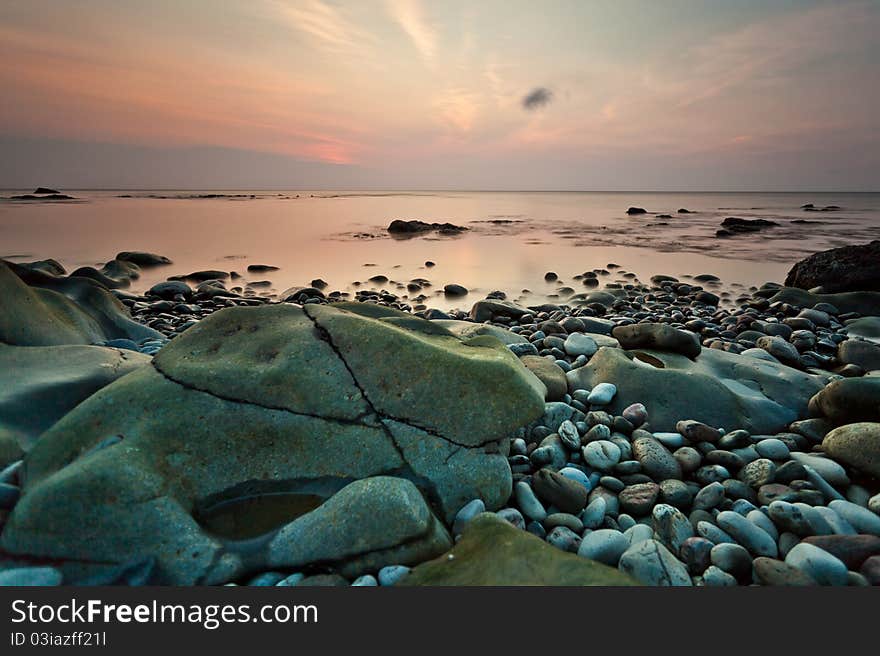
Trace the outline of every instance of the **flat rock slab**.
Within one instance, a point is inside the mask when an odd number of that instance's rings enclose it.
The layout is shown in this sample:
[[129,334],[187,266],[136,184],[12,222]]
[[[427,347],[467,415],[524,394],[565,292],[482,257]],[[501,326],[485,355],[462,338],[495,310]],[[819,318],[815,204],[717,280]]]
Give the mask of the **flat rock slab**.
[[516,528],[496,515],[484,512],[467,524],[461,538],[450,551],[433,560],[417,566],[400,584],[406,586],[624,586],[639,585],[635,580],[611,567],[558,549],[525,531]]

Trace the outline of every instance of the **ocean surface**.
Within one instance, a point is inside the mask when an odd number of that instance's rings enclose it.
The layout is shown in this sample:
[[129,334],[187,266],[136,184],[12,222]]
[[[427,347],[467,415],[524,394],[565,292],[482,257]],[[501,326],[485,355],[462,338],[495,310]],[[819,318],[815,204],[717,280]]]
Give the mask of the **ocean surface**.
[[[248,281],[269,280],[276,292],[320,278],[330,284],[327,290],[380,287],[405,295],[397,285],[419,277],[432,281],[424,302],[433,308],[466,307],[489,291],[504,290],[511,299],[539,302],[556,296],[561,286],[589,292],[572,276],[613,263],[621,266],[602,280],[631,282],[625,271],[645,281],[654,273],[683,277],[709,273],[718,276],[733,290],[769,281],[782,282],[792,263],[817,250],[880,239],[880,193],[437,192],[279,191],[117,191],[61,190],[75,201],[15,201],[8,198],[31,190],[0,191],[0,257],[19,262],[54,257],[70,271],[80,266],[100,266],[121,250],[144,250],[171,257],[174,265],[146,270],[130,289],[138,292],[171,275],[206,269],[237,271]],[[418,219],[429,222],[451,222],[470,229],[459,236],[428,235],[394,239],[385,229],[393,219]],[[772,220],[780,225],[757,232],[719,239],[714,235],[726,217]],[[441,291],[446,283],[458,283],[470,289],[468,298],[446,298]],[[269,274],[247,274],[248,264],[270,264],[281,268]],[[378,286],[365,281],[382,273],[392,281]],[[628,216],[629,206],[645,207],[647,214]],[[544,273],[557,272],[560,282],[545,282]],[[801,208],[813,203],[814,212]]]

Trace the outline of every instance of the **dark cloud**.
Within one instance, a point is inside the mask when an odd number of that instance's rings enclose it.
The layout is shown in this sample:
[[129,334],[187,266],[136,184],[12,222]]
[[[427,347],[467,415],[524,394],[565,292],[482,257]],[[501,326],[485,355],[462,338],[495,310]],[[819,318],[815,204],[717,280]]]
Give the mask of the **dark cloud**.
[[523,98],[521,102],[524,109],[528,111],[532,111],[548,104],[553,100],[553,93],[551,90],[544,87],[536,87],[525,96]]

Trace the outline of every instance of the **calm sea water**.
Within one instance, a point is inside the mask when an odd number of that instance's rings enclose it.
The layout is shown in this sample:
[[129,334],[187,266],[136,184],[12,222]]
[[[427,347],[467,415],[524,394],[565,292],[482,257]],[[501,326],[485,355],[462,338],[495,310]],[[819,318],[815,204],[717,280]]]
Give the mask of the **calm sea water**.
[[[322,277],[334,289],[352,290],[352,283],[380,274],[403,283],[415,277],[428,278],[434,284],[428,304],[435,307],[466,306],[490,290],[500,289],[517,299],[547,298],[561,285],[544,281],[544,272],[555,271],[564,282],[581,291],[572,275],[614,263],[644,279],[658,273],[680,276],[712,273],[729,283],[750,285],[783,280],[792,263],[816,250],[880,238],[880,194],[779,193],[353,192],[301,191],[67,191],[77,202],[33,202],[0,200],[0,256],[17,262],[54,257],[70,270],[83,265],[99,266],[122,250],[147,250],[171,257],[174,266],[146,270],[131,289],[139,291],[168,276],[203,269],[237,270],[251,280],[270,280],[277,291]],[[402,239],[391,238],[384,228],[395,218],[459,223],[471,230],[453,238],[434,235]],[[781,225],[758,233],[718,240],[714,233],[727,216],[770,219]],[[438,291],[452,281],[471,289],[470,298],[448,300]],[[269,264],[281,267],[278,272],[247,276],[247,264]],[[811,212],[800,209],[805,204],[840,207],[837,211]],[[645,207],[647,215],[627,216],[628,206]],[[31,190],[0,192],[5,197]],[[423,265],[428,259],[437,263],[432,269]],[[218,198],[199,198],[211,193],[224,195]],[[677,214],[678,208],[687,208],[691,214]]]

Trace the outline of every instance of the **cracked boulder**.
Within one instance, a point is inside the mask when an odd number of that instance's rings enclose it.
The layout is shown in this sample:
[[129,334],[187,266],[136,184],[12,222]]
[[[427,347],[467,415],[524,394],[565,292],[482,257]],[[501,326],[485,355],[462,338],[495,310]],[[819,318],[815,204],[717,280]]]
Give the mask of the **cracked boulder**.
[[823,388],[826,378],[805,373],[781,364],[736,355],[713,349],[705,349],[693,360],[675,353],[653,350],[626,350],[602,347],[588,364],[567,374],[569,390],[590,389],[603,381],[616,384],[617,392],[607,411],[618,414],[631,403],[642,403],[647,407],[651,431],[675,431],[676,422],[684,416],[727,431],[742,428],[756,434],[773,434],[784,431],[789,423],[807,416],[807,406],[811,397]]
[[[431,322],[366,303],[300,307],[282,304],[255,308],[231,308],[215,313],[167,345],[151,363],[95,393],[43,434],[25,461],[23,493],[0,538],[0,547],[11,554],[59,560],[69,581],[93,574],[93,569],[155,558],[162,583],[221,583],[262,568],[303,567],[305,560],[354,575],[364,568],[426,558],[429,551],[448,548],[441,525],[431,524],[435,515],[447,522],[469,500],[480,497],[490,509],[498,508],[509,498],[512,477],[506,459],[508,435],[543,412],[543,387],[500,342],[484,335],[464,341]],[[376,485],[352,488],[351,483],[380,476],[409,482],[395,516]],[[372,530],[336,530],[365,503],[363,517],[380,524]],[[405,536],[393,533],[406,513],[419,515]],[[411,496],[415,489],[424,500],[427,519]],[[282,534],[288,536],[284,550],[277,545]]]
[[29,448],[38,436],[90,395],[115,380],[150,362],[150,357],[133,351],[95,346],[77,345],[50,346],[40,347],[10,346],[0,343],[0,430],[5,429],[23,448]]

